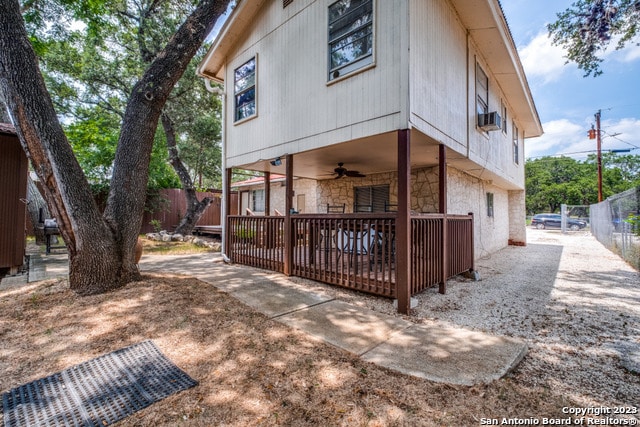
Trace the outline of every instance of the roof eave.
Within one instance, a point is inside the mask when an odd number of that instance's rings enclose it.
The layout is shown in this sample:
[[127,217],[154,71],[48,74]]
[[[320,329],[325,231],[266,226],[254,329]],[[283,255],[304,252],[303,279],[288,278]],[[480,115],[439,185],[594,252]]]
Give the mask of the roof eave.
[[[507,22],[499,0],[485,0],[481,2],[474,0],[451,0],[463,24],[468,30],[478,45],[480,50],[503,91],[509,95],[508,99],[526,136],[533,137],[542,135],[543,131],[538,112],[521,62]],[[488,51],[481,50],[484,46]]]
[[237,4],[224,24],[196,71],[197,75],[220,83],[224,83],[224,69],[228,54],[245,34],[247,29],[251,25],[255,16],[266,0],[253,0],[247,1],[239,0]]

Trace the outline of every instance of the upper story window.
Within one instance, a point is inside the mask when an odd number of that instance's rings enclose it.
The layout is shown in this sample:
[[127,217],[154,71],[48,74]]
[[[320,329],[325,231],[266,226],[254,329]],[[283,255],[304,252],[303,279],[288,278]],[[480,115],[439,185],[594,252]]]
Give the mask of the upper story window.
[[256,115],[256,58],[254,57],[234,70],[234,84],[235,108],[234,121],[236,122],[250,117]]
[[373,63],[373,0],[339,0],[329,6],[329,20],[328,24],[329,40],[329,71],[328,80],[333,80],[360,68]]
[[482,69],[479,64],[476,64],[476,88],[477,108],[477,112],[478,116],[488,113],[488,98],[489,92],[488,83],[488,78],[486,74]]
[[514,121],[513,126],[512,132],[513,146],[513,159],[515,164],[519,164],[519,131]]

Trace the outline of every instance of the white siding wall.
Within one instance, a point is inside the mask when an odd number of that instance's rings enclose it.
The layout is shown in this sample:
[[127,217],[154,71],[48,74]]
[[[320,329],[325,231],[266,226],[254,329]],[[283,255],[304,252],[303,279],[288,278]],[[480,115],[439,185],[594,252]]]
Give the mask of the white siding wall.
[[410,27],[411,42],[410,67],[410,120],[417,129],[436,140],[460,152],[466,152],[467,128],[467,67],[466,34],[449,4],[440,0],[411,0]]
[[[467,174],[452,168],[448,168],[448,196],[447,201],[450,214],[466,214],[470,212],[474,213],[474,235],[475,258],[479,259],[507,246],[510,236],[510,215],[509,192],[498,187],[477,179]],[[489,217],[487,213],[487,193],[494,193],[494,217]]]
[[[406,0],[376,0],[375,31],[375,67],[332,84],[327,85],[327,8],[334,0],[297,0],[283,10],[281,1],[266,2],[246,40],[241,41],[229,57],[225,73],[227,100],[227,140],[231,142],[227,147],[228,166],[232,167],[288,153],[294,153],[406,127],[406,95],[408,91],[408,78],[406,68],[408,53],[400,47],[408,44],[407,26],[402,24],[407,15]],[[258,58],[257,73],[257,117],[240,124],[233,124],[233,70],[256,54]]]
[[[492,76],[491,70],[471,41],[469,52],[469,71],[470,81],[469,100],[471,108],[469,118],[469,158],[477,164],[485,165],[488,170],[497,174],[509,182],[513,186],[524,189],[524,158],[522,134],[522,126],[518,126],[520,137],[519,143],[520,151],[518,165],[514,161],[512,142],[512,126],[515,118],[517,126],[517,117],[513,117],[513,111],[509,106],[509,102]],[[475,71],[476,61],[489,76],[489,112],[497,111],[499,115],[503,115],[501,108],[502,103],[507,104],[507,132],[505,133],[501,130],[484,132],[476,127],[477,119],[475,113]]]
[[[410,119],[414,127],[437,142],[442,143],[509,182],[513,188],[524,188],[524,175],[523,142],[520,140],[520,164],[514,164],[512,146],[512,125],[514,117],[508,102],[481,53],[475,48],[472,36],[467,40],[467,32],[458,19],[454,9],[446,2],[439,0],[410,0],[410,44]],[[476,107],[475,74],[476,60],[489,78],[489,111],[497,111],[502,116],[501,106],[503,101],[507,106],[508,112],[506,134],[501,131],[484,132],[476,128]]]

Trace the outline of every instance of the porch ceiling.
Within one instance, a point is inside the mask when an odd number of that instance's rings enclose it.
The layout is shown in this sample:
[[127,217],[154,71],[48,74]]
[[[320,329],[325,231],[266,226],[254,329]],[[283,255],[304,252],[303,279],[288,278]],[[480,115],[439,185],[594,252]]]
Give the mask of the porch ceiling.
[[[322,148],[293,154],[294,164],[293,173],[294,177],[321,180],[334,178],[333,170],[337,167],[339,162],[343,162],[346,169],[358,171],[365,175],[370,175],[388,172],[395,172],[397,168],[397,132],[391,132],[370,137],[345,142],[328,146]],[[447,165],[464,172],[470,175],[508,190],[521,190],[518,186],[501,176],[469,159],[463,154],[447,147]],[[433,167],[439,165],[439,144],[422,133],[414,129],[411,133],[411,169]],[[270,164],[273,158],[262,160],[249,164],[234,166],[235,168],[286,175],[286,162],[285,155],[281,156],[282,163],[279,167]]]
[[[366,175],[397,171],[397,132],[387,133],[328,146],[322,148],[294,154],[293,174],[297,177],[316,179],[332,179],[334,170],[340,162],[344,163],[344,167],[349,170],[355,170]],[[429,141],[424,138],[417,139],[412,136],[411,153],[411,168],[436,166],[438,162],[438,147],[437,143]],[[261,160],[254,163],[237,167],[251,170],[281,174],[286,174],[285,159],[282,155],[282,165],[274,166],[269,163],[274,159]]]

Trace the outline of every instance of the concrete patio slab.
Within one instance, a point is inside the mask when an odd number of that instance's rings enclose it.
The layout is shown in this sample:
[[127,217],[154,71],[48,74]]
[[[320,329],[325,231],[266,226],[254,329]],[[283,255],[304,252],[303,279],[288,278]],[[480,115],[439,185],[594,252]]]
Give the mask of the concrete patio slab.
[[278,318],[280,322],[301,330],[347,351],[360,355],[388,340],[396,331],[408,328],[412,324],[401,319],[339,301],[334,300],[329,302],[304,309]]
[[68,255],[65,251],[64,253],[52,253],[48,255],[40,254],[31,254],[28,277],[28,282],[32,282],[56,278],[62,278],[68,276],[69,272],[68,259]]
[[[279,317],[291,312],[295,312],[302,309],[329,301],[330,297],[302,290],[292,286],[282,286],[275,284],[271,281],[265,280],[265,281],[245,282],[243,287],[228,291],[230,295],[271,318]],[[225,290],[224,285],[219,288]]]
[[427,325],[414,325],[395,334],[387,341],[362,356],[364,360],[410,375],[438,382],[462,385],[472,385],[480,383],[488,383],[504,376],[518,364],[527,352],[527,345],[522,341],[517,339],[486,334],[457,326],[453,327],[437,322]]

